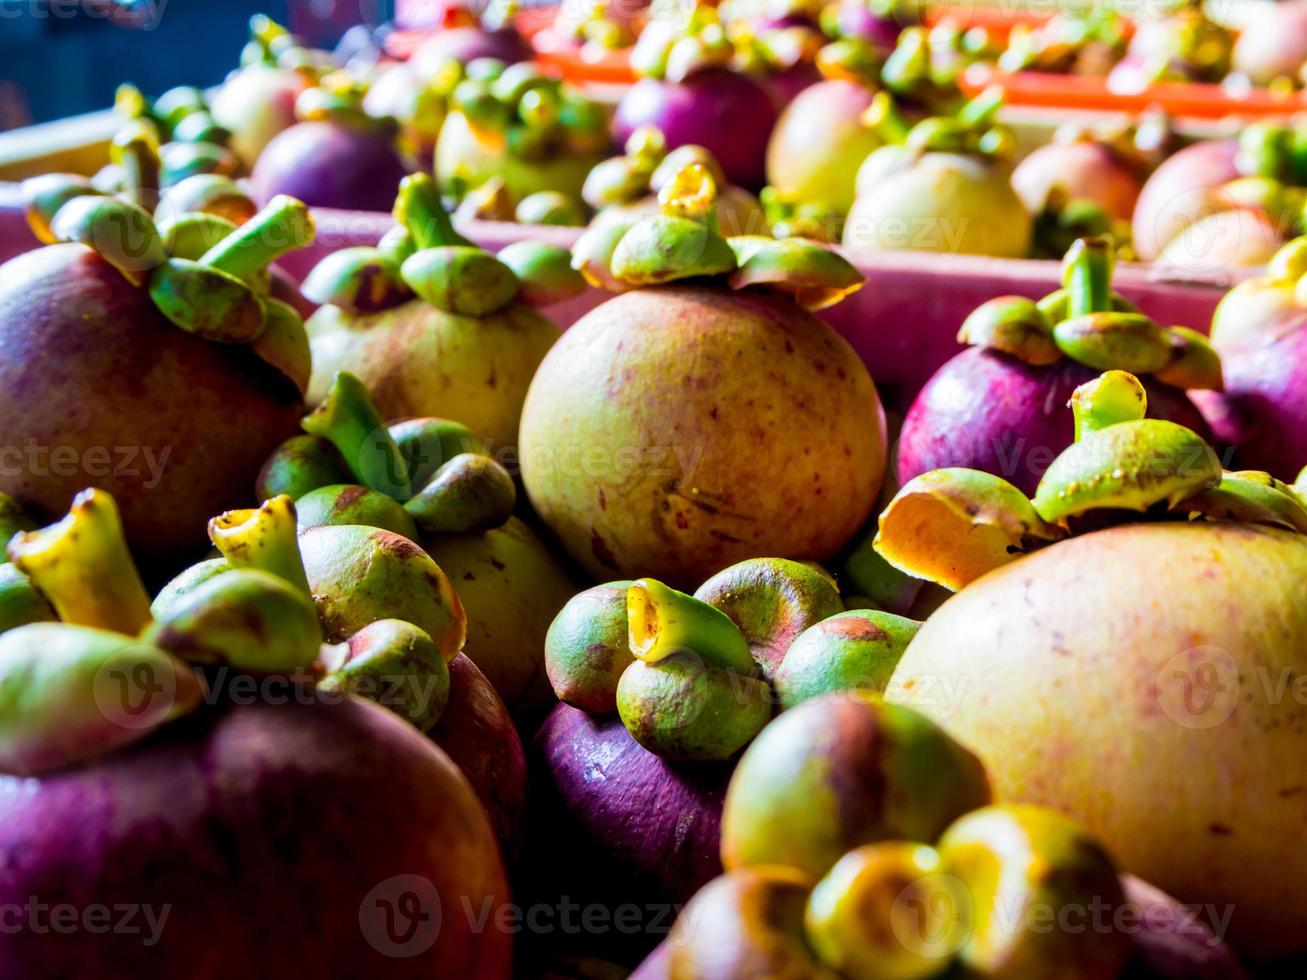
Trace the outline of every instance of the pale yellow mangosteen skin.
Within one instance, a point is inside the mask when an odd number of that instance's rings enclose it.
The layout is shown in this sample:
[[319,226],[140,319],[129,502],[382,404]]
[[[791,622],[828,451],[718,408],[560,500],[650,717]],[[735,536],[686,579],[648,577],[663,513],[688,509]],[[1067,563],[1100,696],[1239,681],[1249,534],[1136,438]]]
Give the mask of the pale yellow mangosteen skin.
[[781,114],[769,141],[766,164],[768,182],[786,200],[804,203],[825,203],[841,214],[848,211],[856,196],[853,178],[858,167],[883,141],[874,128],[862,122],[861,115],[871,106],[875,93],[868,87],[849,80],[828,80],[812,86],[800,93]]
[[752,556],[827,559],[849,539],[869,514],[882,482],[887,455],[884,416],[873,382],[852,348],[831,327],[781,296],[694,286],[670,286],[630,291],[609,301],[577,322],[547,356],[533,382],[523,414],[521,456],[525,486],[535,509],[577,561],[598,580],[652,576],[682,588],[693,588],[714,572]]
[[1234,908],[1231,940],[1248,955],[1271,958],[1307,947],[1307,682],[1307,536],[1253,525],[1160,523],[1124,526],[1065,541],[985,575],[944,604],[923,626],[895,670],[886,698],[916,706],[980,756],[989,772],[997,800],[1046,804],[1077,818],[1102,842],[1119,865],[1188,902]]
[[454,584],[468,616],[467,638],[463,650],[491,682],[516,720],[539,721],[555,701],[544,663],[545,637],[554,618],[579,588],[531,527],[514,516],[503,527],[480,534],[424,536],[422,545]]
[[929,153],[908,167],[877,176],[870,175],[880,162],[873,155],[858,174],[859,193],[844,227],[843,242],[846,247],[982,255],[1006,258],[1023,258],[1029,255],[1033,222],[1010,182],[1010,175],[1004,166],[963,154]]
[[337,371],[350,370],[365,384],[382,419],[432,416],[452,419],[467,426],[484,440],[491,455],[517,444],[518,423],[526,392],[536,367],[561,333],[555,324],[531,308],[515,304],[480,318],[445,312],[416,300],[383,312],[360,317],[331,306],[320,308],[307,322],[314,368],[307,400],[310,407],[323,400]]

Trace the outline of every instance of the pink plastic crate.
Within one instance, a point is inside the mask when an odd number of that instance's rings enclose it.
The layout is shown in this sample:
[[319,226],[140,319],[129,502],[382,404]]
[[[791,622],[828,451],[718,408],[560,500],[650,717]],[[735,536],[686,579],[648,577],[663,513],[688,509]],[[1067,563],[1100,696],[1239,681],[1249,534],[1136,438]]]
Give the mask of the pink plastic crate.
[[[942,364],[961,349],[955,338],[965,315],[985,300],[1007,293],[1039,298],[1059,285],[1060,265],[1055,262],[1002,260],[982,257],[860,250],[845,252],[869,279],[861,290],[823,314],[850,342],[869,367],[888,405],[903,407]],[[1169,279],[1156,268],[1125,264],[1117,270],[1117,289],[1161,323],[1183,325],[1206,332],[1216,304],[1232,283],[1249,272],[1183,280]],[[347,246],[375,244],[392,222],[387,214],[318,210],[318,239],[314,246],[285,257],[282,266],[299,280],[327,253]],[[579,233],[578,229],[524,226],[510,223],[475,222],[461,230],[482,246],[494,250],[526,237],[570,247]],[[0,259],[7,259],[37,245],[24,221],[15,187],[0,185]],[[551,308],[548,315],[565,328],[609,296],[603,291],[592,289],[574,299]]]
[[[869,279],[865,286],[841,303],[821,313],[847,338],[869,367],[888,405],[905,406],[935,371],[961,348],[955,337],[964,318],[979,304],[998,295],[1015,294],[1038,298],[1060,286],[1061,265],[1057,262],[904,252],[845,250],[846,254]],[[1233,282],[1249,274],[1245,269],[1233,277],[1217,274],[1200,279],[1170,280],[1155,268],[1141,265],[1122,265],[1115,280],[1120,292],[1162,323],[1188,326],[1206,333],[1216,305]],[[326,252],[351,245],[374,244],[392,223],[387,215],[319,210],[317,244],[283,259],[286,270],[301,279]],[[460,229],[480,245],[495,250],[526,237],[570,247],[579,235],[577,228],[529,227],[511,223],[477,222]],[[593,288],[548,312],[564,328],[610,295]]]

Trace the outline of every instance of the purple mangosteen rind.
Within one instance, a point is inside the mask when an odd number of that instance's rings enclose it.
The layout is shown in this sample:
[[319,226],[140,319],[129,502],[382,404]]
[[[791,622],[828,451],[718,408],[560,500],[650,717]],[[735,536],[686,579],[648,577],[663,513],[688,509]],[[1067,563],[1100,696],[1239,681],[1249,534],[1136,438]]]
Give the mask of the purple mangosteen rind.
[[[645,901],[683,902],[720,872],[720,820],[722,804],[733,766],[729,763],[680,763],[666,760],[638,745],[616,714],[594,715],[566,704],[557,705],[536,736],[532,748],[531,849],[539,876],[550,888],[595,900],[629,901],[637,893]],[[576,861],[575,854],[591,855],[586,861]]]
[[[125,195],[102,195],[74,180],[39,178],[23,184],[29,222],[42,241],[82,244],[120,272],[129,283],[148,292],[155,307],[177,328],[217,344],[246,345],[303,391],[307,343],[302,322],[294,309],[269,297],[268,266],[284,253],[311,243],[315,227],[307,207],[292,198],[280,197],[238,226],[217,213],[180,210],[176,201],[163,203],[170,213],[160,219]],[[273,325],[272,335],[260,342]]]
[[[374,966],[387,933],[383,905],[414,884],[447,911],[441,930],[421,934],[433,944],[412,958],[391,960],[395,977],[415,978],[448,969],[454,975],[496,980],[510,976],[511,935],[498,925],[482,931],[449,911],[462,899],[492,911],[508,901],[508,886],[493,834],[474,795],[449,758],[409,725],[376,706],[351,698],[309,704],[290,696],[284,704],[220,704],[195,713],[132,746],[80,766],[28,780],[4,779],[0,792],[5,827],[0,849],[11,860],[5,901],[84,902],[88,893],[112,907],[123,902],[151,910],[155,940],[143,946],[144,925],[129,936],[94,935],[85,943],[54,942],[29,930],[5,937],[0,947],[2,971],[65,975],[94,955],[106,976],[185,975],[196,969],[196,954],[218,926],[230,941],[209,948],[205,961],[221,973],[254,975],[261,969],[365,973]],[[287,936],[273,936],[255,921],[288,920]],[[229,914],[237,935],[217,925]]]
[[1075,389],[1070,402],[1074,419],[1074,441],[1049,464],[1031,498],[999,475],[964,467],[933,469],[906,482],[882,514],[874,547],[889,563],[904,572],[958,591],[983,575],[1035,549],[1054,545],[1070,534],[1084,533],[1120,521],[1179,520],[1265,524],[1300,532],[1307,527],[1307,513],[1299,490],[1265,472],[1227,472],[1206,437],[1193,429],[1164,419],[1147,418],[1148,394],[1142,381],[1126,371],[1110,370]]
[[1213,317],[1211,339],[1224,364],[1225,390],[1201,402],[1219,436],[1234,445],[1239,466],[1267,470],[1284,482],[1293,479],[1307,462],[1307,428],[1307,392],[1301,382],[1302,365],[1307,354],[1307,235],[1285,244],[1271,257],[1264,275],[1239,284],[1222,300]]

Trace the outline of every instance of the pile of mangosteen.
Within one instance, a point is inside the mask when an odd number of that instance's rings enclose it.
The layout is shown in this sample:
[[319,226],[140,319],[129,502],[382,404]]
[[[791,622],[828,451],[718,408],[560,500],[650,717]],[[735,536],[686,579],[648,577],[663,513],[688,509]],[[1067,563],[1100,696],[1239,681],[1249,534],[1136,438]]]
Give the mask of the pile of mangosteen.
[[[1218,83],[1302,102],[1304,4],[1284,3],[1241,25],[1182,1],[1146,20],[1113,10],[1004,20],[915,0],[740,0],[644,5],[598,0],[556,11],[449,8],[422,32],[359,28],[333,53],[258,15],[236,69],[215,88],[117,89],[111,139],[95,173],[33,173],[16,190],[29,247],[0,268],[0,980],[215,980],[232,977],[722,980],[1229,980],[1301,976],[1307,948],[1307,239],[1307,130],[1291,112],[1198,124],[1153,109],[1121,120],[1064,112],[1052,126],[1013,105],[1016,77],[1074,75],[1120,93]],[[917,391],[876,384],[887,337],[898,350],[924,345],[935,374]],[[907,303],[885,302],[901,272],[935,284]]]

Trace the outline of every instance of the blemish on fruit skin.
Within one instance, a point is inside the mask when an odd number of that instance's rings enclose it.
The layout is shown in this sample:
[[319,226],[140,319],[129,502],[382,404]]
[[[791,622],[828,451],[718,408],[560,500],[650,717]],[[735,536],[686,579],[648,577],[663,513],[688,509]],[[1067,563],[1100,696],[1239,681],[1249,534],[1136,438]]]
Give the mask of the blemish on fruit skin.
[[360,498],[366,494],[367,490],[361,486],[350,486],[340,492],[332,509],[339,513],[347,512]]
[[887,632],[869,621],[854,617],[837,617],[823,624],[821,628],[823,632],[853,640],[865,642],[885,642],[889,637]]
[[606,495],[603,487],[598,487],[598,501],[601,510],[606,510]]
[[1216,823],[1209,824],[1209,832],[1216,836],[1230,836],[1233,832],[1232,828],[1227,825]]

